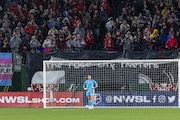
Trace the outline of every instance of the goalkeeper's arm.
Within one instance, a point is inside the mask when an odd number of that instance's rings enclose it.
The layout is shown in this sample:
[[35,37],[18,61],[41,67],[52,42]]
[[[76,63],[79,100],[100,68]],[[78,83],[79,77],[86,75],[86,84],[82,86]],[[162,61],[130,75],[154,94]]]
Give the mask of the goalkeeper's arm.
[[93,89],[97,88],[98,87],[98,83],[94,80],[94,85]]
[[87,90],[86,83],[85,81],[83,85],[84,90]]

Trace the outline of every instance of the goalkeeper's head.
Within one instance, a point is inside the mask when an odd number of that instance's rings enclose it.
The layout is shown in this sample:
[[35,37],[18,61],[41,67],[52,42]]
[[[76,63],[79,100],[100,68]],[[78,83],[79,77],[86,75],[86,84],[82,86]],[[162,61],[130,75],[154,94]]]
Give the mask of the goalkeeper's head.
[[91,80],[91,75],[89,75],[87,76],[88,80]]

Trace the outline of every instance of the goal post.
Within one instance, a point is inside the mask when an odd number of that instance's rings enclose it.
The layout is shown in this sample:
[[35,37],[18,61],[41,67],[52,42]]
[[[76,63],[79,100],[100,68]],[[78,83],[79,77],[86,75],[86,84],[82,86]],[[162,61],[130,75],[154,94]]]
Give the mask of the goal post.
[[85,93],[83,90],[83,84],[89,74],[97,81],[98,85],[95,91],[95,100],[94,98],[95,107],[159,107],[179,107],[179,95],[180,91],[179,89],[180,61],[176,59],[159,59],[155,60],[71,60],[49,61],[43,61],[43,108],[74,107],[84,107],[87,103],[87,99]]

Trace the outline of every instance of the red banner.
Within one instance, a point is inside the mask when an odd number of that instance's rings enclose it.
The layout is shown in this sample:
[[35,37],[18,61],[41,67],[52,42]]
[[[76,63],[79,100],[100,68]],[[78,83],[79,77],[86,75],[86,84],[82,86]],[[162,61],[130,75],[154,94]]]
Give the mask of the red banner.
[[[8,108],[13,107],[25,107],[29,108],[34,107],[40,108],[43,107],[43,93],[41,92],[0,92],[0,107]],[[47,96],[46,100],[45,100],[47,104],[45,105],[50,106],[79,106],[79,107],[83,106],[83,99],[82,92],[54,92],[52,93],[48,93]]]
[[177,91],[178,85],[177,83],[153,83],[149,84],[151,91]]

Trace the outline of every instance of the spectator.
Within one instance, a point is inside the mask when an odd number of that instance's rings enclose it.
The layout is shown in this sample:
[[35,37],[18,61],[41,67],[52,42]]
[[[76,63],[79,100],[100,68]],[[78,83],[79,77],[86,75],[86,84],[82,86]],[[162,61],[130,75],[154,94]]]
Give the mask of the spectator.
[[64,26],[61,31],[60,29],[59,32],[60,30],[59,34],[60,36],[64,36],[64,40],[65,38],[67,48],[71,51],[72,50],[73,42],[71,31],[69,30],[68,26]]
[[92,50],[93,48],[94,42],[94,38],[93,34],[91,30],[87,30],[86,33],[85,37],[84,38],[85,43],[86,41],[86,45],[85,49],[88,50]]
[[175,32],[174,27],[171,26],[169,30],[169,35],[175,34]]
[[166,7],[168,6],[164,6],[163,10],[161,12],[162,17],[167,17],[170,12],[170,10]]
[[23,15],[27,17],[29,9],[28,10],[27,4],[23,4],[22,9],[23,10],[21,10]]
[[69,15],[66,15],[62,20],[62,26],[68,26],[68,28],[71,28],[71,21],[70,23],[71,19]]
[[166,48],[170,49],[168,50],[173,50],[177,48],[178,46],[178,42],[176,38],[175,39],[174,34],[172,34],[170,39],[167,41],[165,45],[166,45]]
[[105,28],[109,31],[112,31],[114,23],[114,21],[112,17],[108,18],[108,19],[105,26],[107,27]]
[[42,30],[40,29],[36,29],[38,30],[35,30],[34,34],[41,44],[43,44],[45,38]]
[[80,22],[74,30],[75,33],[79,33],[81,37],[81,39],[84,39],[85,34],[85,30],[82,24]]
[[48,32],[48,35],[53,36],[53,35],[57,35],[58,33],[58,29],[55,28],[55,26],[54,24]]
[[1,52],[10,52],[11,50],[10,51],[9,40],[7,37],[7,36],[5,36],[2,42],[2,45]]
[[99,29],[101,21],[99,16],[96,14],[94,14],[92,19],[92,23],[93,33],[95,41],[95,44],[98,44],[99,40],[100,31],[100,27]]
[[44,18],[42,22],[41,20],[41,23],[39,27],[39,28],[42,32],[43,38],[45,38],[47,36],[49,29],[45,19]]
[[151,41],[150,36],[150,35],[152,32],[153,31],[151,27],[151,24],[148,24],[144,30],[144,32],[143,30],[144,34],[143,38],[147,41]]
[[82,19],[82,25],[87,27],[85,28],[88,29],[88,27],[91,22],[91,17],[89,12],[86,12],[84,17]]
[[12,12],[11,21],[11,29],[15,29],[15,27],[17,26],[19,19],[18,21],[18,16],[13,13]]
[[59,30],[61,26],[60,25],[59,20],[58,22],[56,18],[52,18],[52,20],[48,23],[48,27],[51,29],[53,26],[58,30]]
[[6,14],[3,16],[2,23],[6,23],[10,24],[11,23],[9,19],[7,14]]
[[38,53],[39,49],[40,46],[41,48],[41,45],[39,41],[38,41],[34,35],[31,37],[30,44],[29,42],[30,49],[32,53]]
[[45,53],[50,53],[51,51],[52,42],[50,36],[47,36],[47,37],[44,41],[42,45],[44,52]]
[[9,44],[12,52],[19,52],[21,42],[22,42],[21,38],[17,35],[19,34],[13,33],[13,36],[10,40]]
[[58,34],[56,35],[50,36],[51,42],[51,49],[50,47],[51,52],[55,52],[53,51],[57,50],[57,45],[56,41],[57,41]]
[[18,30],[22,36],[24,34],[24,30],[21,23],[19,21],[17,25],[15,28],[15,30]]
[[66,47],[66,43],[65,36],[62,34],[61,34],[57,35],[57,37],[56,44],[58,49],[60,50],[64,50],[68,47]]
[[166,28],[165,24],[164,26],[163,24],[161,31],[160,29],[160,34],[157,40],[158,46],[162,48],[164,48],[166,40],[167,33]]
[[73,41],[75,49],[75,51],[79,51],[77,52],[83,51],[85,46],[86,46],[86,44],[84,40],[83,38],[82,40],[80,33],[76,33],[75,37]]
[[131,38],[130,39],[131,35],[131,33],[129,30],[125,35],[125,37],[122,42],[123,47],[123,51],[122,58],[126,58],[127,57],[126,54],[127,51],[132,51],[133,49],[133,42]]
[[151,32],[152,34],[152,29],[150,24],[148,24],[144,30],[143,33],[143,39],[145,39],[147,43],[148,47],[148,49],[152,49],[152,46],[151,42],[152,44],[150,36]]
[[133,20],[132,21],[131,26],[132,26],[136,25],[137,27],[137,23],[138,25],[140,21],[139,20],[137,16],[134,16]]
[[133,38],[133,50],[136,51],[143,51],[147,49],[146,42],[145,40],[141,38],[137,35],[134,35]]
[[99,15],[101,19],[102,24],[105,25],[106,20],[107,22],[108,16],[108,15],[104,7],[102,5],[100,8]]
[[16,14],[14,15],[18,15],[19,10],[18,5],[18,3],[14,2],[13,2],[10,8],[12,9],[10,10]]
[[27,32],[28,31],[32,36],[36,28],[37,29],[38,29],[38,25],[32,20],[33,21],[28,21],[27,24],[24,28],[24,32]]
[[70,51],[74,51],[74,40],[76,36],[75,34],[71,35],[71,39],[70,37],[66,42],[67,50]]
[[30,33],[27,32],[23,34],[25,35],[22,36],[21,51],[26,52],[28,52],[30,49],[29,42],[30,44],[31,37]]
[[126,32],[130,30],[130,26],[125,19],[124,21],[123,19],[123,22],[120,26],[121,33],[123,34],[128,33]]
[[79,0],[77,4],[77,9],[81,11],[84,11],[85,7],[83,1],[84,0]]
[[108,15],[110,14],[111,10],[108,0],[102,0],[100,4],[100,8],[101,7],[105,10]]
[[150,36],[150,40],[151,40],[148,47],[149,47],[149,50],[157,51],[161,50],[161,48],[158,44],[159,31],[156,29],[154,29]]
[[121,51],[122,53],[123,49],[122,41],[123,43],[122,39],[122,35],[119,29],[116,31],[115,37],[115,41],[116,45],[115,43],[116,50]]
[[7,23],[3,23],[1,29],[0,27],[0,32],[4,35],[5,35],[9,37],[12,35],[12,31],[9,27],[9,24]]
[[82,24],[81,23],[81,19],[76,15],[75,14],[72,20],[72,24],[71,22],[72,26],[73,30],[74,29],[78,27],[78,25]]
[[176,38],[178,42],[178,48],[180,48],[180,31],[179,29],[176,33],[175,39]]
[[105,36],[104,41],[104,48],[106,51],[110,51],[114,50],[114,42],[110,32],[108,31]]
[[6,8],[11,8],[11,7],[13,3],[12,4],[11,0],[6,0],[4,7],[4,8],[8,9]]

